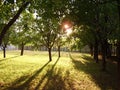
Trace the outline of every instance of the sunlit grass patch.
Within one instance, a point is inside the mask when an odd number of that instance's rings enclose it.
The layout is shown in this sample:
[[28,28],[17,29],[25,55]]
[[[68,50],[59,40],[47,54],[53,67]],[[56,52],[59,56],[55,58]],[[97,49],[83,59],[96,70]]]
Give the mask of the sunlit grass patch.
[[[25,55],[21,56],[19,55],[20,53],[20,51],[8,51],[7,53],[7,57],[6,59],[0,58],[0,90],[110,90],[115,90],[116,88],[116,81],[117,77],[115,73],[115,72],[110,71],[115,69],[114,65],[113,64],[113,68],[109,62],[110,67],[111,66],[109,70],[110,73],[106,72],[102,72],[100,71],[101,67],[101,64],[96,64],[92,58],[89,54],[72,53],[66,52],[61,52],[61,56],[62,57],[58,58],[58,53],[56,52],[52,52],[53,59],[52,62],[49,62],[48,56],[48,52],[44,51],[25,51]],[[109,82],[113,82],[114,83],[109,83]],[[113,76],[114,74],[114,78]]]

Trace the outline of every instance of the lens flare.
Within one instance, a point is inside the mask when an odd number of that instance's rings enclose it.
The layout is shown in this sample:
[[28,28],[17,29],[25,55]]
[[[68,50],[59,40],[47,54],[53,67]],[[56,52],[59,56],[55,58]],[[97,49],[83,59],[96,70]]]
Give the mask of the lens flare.
[[70,28],[68,29],[66,29],[67,36],[68,36],[72,33],[72,29]]

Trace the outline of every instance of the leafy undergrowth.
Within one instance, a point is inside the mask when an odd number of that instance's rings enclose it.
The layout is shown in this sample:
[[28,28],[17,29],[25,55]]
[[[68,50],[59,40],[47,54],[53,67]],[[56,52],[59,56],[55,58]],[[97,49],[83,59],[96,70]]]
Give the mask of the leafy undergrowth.
[[[97,65],[89,54],[72,53],[64,52],[63,53],[62,51],[60,59],[59,57],[58,59],[57,52],[53,52],[52,54],[53,58],[52,62],[49,62],[48,56],[48,52],[47,52],[25,51],[25,55],[23,56],[19,56],[19,51],[8,51],[7,53],[7,57],[6,59],[0,58],[0,90],[117,90],[117,76],[116,65],[112,63],[108,63],[107,70],[107,72],[102,72],[101,69],[101,63],[98,64]],[[2,53],[0,52],[1,57],[2,57]]]

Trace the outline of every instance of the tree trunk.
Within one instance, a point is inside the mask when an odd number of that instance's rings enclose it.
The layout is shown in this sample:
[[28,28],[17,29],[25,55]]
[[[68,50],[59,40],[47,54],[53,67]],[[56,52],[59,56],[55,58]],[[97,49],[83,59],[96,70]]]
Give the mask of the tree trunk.
[[90,45],[89,47],[90,49],[90,53],[92,57],[94,52],[93,49],[93,45]]
[[48,48],[49,57],[49,61],[52,61],[51,50],[51,48]]
[[58,46],[58,57],[61,57],[60,50],[60,46]]
[[0,46],[2,42],[2,40],[7,31],[16,20],[20,15],[22,12],[27,6],[30,2],[25,2],[20,8],[17,13],[8,23],[9,24],[4,25],[6,26],[2,29],[0,36]]
[[116,52],[118,60],[117,64],[118,74],[118,90],[120,90],[119,86],[120,84],[120,41],[118,41],[117,44],[117,52]]
[[[118,90],[120,90],[119,86],[120,84],[120,56],[118,59]],[[120,51],[120,48],[119,49]]]
[[111,57],[112,53],[112,45],[110,44],[108,44],[107,51],[107,58]]
[[[119,39],[118,46],[118,88],[120,84],[120,41]],[[118,22],[119,26],[119,33],[120,31],[120,0],[117,0],[118,9],[119,19],[119,24]],[[120,90],[120,88],[117,89]]]
[[98,62],[98,42],[96,38],[94,46],[94,59],[96,62],[97,64]]
[[22,41],[21,48],[21,56],[23,56],[24,50],[24,43]]
[[94,58],[97,64],[98,62],[98,38],[97,37],[99,33],[98,30],[99,32],[99,26],[100,28],[99,23],[99,7],[98,9],[99,5],[99,0],[96,0],[96,9],[95,22],[96,29],[95,32],[95,37],[94,50]]
[[102,43],[101,47],[102,51],[101,49],[102,53],[102,62],[103,60],[102,67],[102,71],[106,71],[106,51],[107,48],[106,45],[105,41],[106,43],[105,39]]
[[3,57],[6,58],[6,47],[4,45],[3,50]]

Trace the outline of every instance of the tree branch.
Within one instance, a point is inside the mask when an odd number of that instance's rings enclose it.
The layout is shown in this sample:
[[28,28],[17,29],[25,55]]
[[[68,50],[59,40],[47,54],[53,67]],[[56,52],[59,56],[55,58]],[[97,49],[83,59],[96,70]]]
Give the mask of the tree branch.
[[25,2],[20,8],[17,13],[8,23],[8,24],[5,25],[1,32],[0,37],[0,46],[2,42],[2,40],[4,37],[9,28],[13,25],[16,20],[20,15],[25,8],[27,7],[30,2]]

